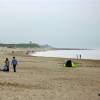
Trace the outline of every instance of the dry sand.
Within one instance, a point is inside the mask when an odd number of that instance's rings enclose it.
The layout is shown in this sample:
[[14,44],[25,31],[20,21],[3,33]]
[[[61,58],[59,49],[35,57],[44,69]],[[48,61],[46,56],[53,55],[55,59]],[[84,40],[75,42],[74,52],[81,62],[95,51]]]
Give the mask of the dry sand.
[[0,59],[0,66],[2,66],[5,59],[5,57],[9,57],[10,61],[12,57],[12,56],[16,56],[16,57],[18,61],[17,71],[18,72],[14,73],[11,65],[10,66],[10,72],[0,72],[0,100],[100,100],[100,96],[97,95],[100,93],[100,61],[92,60],[72,60],[77,63],[78,63],[78,67],[76,68],[67,68],[63,67],[63,64],[66,59],[59,58],[55,58],[35,57],[30,57],[21,52],[22,53],[18,52],[14,54],[11,54],[11,51],[7,52],[7,51],[2,53],[2,51],[1,50]]

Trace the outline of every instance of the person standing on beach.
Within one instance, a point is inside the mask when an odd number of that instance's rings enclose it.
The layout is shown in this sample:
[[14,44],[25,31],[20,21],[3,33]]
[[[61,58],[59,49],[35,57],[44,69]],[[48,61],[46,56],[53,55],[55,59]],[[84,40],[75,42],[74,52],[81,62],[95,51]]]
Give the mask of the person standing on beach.
[[82,56],[80,53],[80,60]]
[[16,69],[17,61],[15,57],[13,57],[11,64],[13,65],[13,69],[15,73],[16,71]]
[[78,54],[76,54],[76,57],[78,61]]

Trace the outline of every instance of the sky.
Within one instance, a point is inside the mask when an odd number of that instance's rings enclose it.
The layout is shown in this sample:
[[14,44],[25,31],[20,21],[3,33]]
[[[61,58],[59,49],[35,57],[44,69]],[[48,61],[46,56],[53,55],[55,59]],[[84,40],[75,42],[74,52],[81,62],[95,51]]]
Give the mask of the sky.
[[31,41],[34,43],[44,44],[48,44],[54,47],[71,48],[100,48],[100,0],[0,0],[0,43],[23,43],[23,42],[27,43]]

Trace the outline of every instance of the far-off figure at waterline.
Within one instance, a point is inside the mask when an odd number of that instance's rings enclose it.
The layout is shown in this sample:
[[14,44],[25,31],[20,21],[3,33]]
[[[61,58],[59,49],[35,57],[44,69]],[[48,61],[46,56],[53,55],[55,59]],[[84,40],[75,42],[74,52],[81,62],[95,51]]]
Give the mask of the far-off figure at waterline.
[[80,53],[80,60],[82,56]]
[[80,55],[76,54],[76,56],[77,60],[82,58],[82,57],[81,53]]

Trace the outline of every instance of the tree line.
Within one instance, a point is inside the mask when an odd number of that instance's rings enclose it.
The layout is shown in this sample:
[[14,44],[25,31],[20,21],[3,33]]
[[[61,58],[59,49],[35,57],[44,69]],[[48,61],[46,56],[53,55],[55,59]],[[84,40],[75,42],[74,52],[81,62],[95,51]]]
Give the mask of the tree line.
[[15,48],[34,48],[35,47],[40,48],[41,46],[39,44],[35,43],[30,43],[32,44],[28,43],[24,43],[14,44],[8,44],[0,43],[0,47]]

